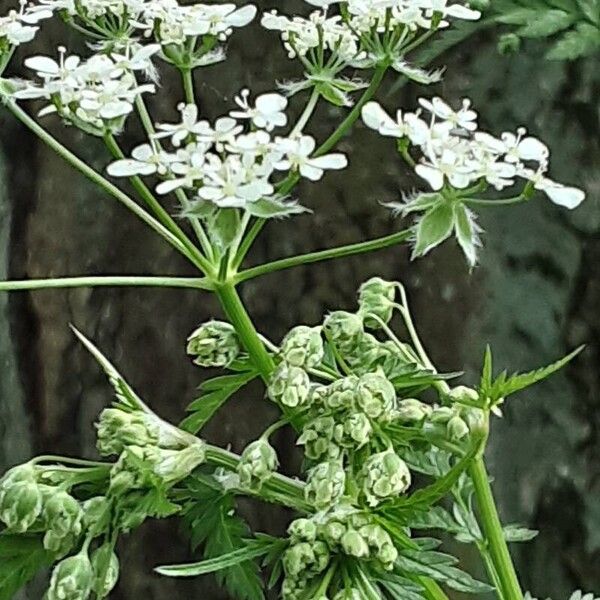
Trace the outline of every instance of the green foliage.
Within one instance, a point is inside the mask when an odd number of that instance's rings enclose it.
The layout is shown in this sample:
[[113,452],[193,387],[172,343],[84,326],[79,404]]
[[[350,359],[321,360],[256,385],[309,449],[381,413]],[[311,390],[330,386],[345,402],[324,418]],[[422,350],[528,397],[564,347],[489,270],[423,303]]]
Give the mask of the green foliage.
[[238,373],[211,378],[200,385],[201,395],[190,404],[187,409],[190,414],[180,423],[180,427],[186,431],[195,434],[199,432],[202,428],[214,415],[221,406],[235,393],[251,381],[256,378],[258,374],[248,361],[237,361],[228,368],[239,371]]
[[555,60],[573,60],[581,57],[590,56],[600,51],[600,0],[497,0],[491,4],[497,22],[515,27],[514,34],[520,38],[531,39],[552,37],[552,45],[547,54],[547,58]]
[[[263,585],[259,572],[259,566],[252,558],[267,554],[271,549],[269,545],[248,546],[246,541],[251,535],[247,523],[236,514],[236,505],[234,495],[225,492],[217,485],[209,485],[205,480],[195,477],[186,481],[190,499],[184,508],[183,519],[184,527],[189,534],[193,551],[202,547],[203,556],[207,559],[217,558],[230,555],[229,562],[215,573],[218,582],[237,600],[264,600]],[[233,563],[230,553],[237,553],[233,555]]]
[[35,536],[12,535],[5,533],[0,533],[0,600],[9,600],[28,582],[34,577],[36,573],[53,562],[55,555],[44,549],[41,537]]

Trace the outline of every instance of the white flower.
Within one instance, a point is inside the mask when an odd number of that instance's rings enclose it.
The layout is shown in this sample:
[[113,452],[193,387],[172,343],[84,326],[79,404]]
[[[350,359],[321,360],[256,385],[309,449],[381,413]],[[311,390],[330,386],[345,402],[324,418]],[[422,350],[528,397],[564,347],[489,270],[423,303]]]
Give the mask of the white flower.
[[429,162],[424,162],[415,166],[415,172],[429,183],[433,190],[438,191],[443,189],[446,178],[452,186],[459,189],[464,189],[470,184],[472,171],[464,163],[461,156],[449,149],[445,149],[440,156],[432,155],[429,158]]
[[177,147],[190,136],[198,134],[205,130],[208,124],[206,121],[198,121],[198,107],[194,104],[181,104],[177,107],[181,115],[181,122],[176,124],[156,124],[157,133],[153,136],[155,139],[170,138],[173,145]]
[[20,10],[11,10],[6,16],[0,16],[0,42],[4,39],[12,46],[18,46],[33,40],[39,28],[38,24],[42,20],[50,18],[53,14],[51,10],[39,7],[34,8],[29,6],[27,0],[20,0]]
[[428,125],[414,113],[408,113],[403,116],[402,111],[398,110],[396,116],[396,122],[389,116],[377,102],[369,102],[362,108],[362,118],[364,123],[369,127],[378,131],[381,135],[389,137],[402,138],[408,136],[412,143],[419,145],[423,144],[430,138]]
[[523,137],[526,133],[525,128],[520,128],[516,135],[510,132],[504,132],[501,137],[503,143],[505,147],[506,159],[508,162],[519,163],[524,160],[532,160],[541,163],[546,163],[549,157],[549,150],[547,146],[537,139],[533,137]]
[[338,153],[332,153],[318,157],[310,158],[310,155],[314,152],[316,145],[315,139],[307,135],[302,135],[297,137],[279,139],[278,142],[280,148],[285,155],[286,158],[276,163],[275,168],[279,170],[298,170],[301,176],[314,181],[319,180],[323,175],[324,171],[329,169],[338,170],[347,167],[347,160],[344,154]]
[[256,127],[270,131],[277,127],[284,127],[287,123],[287,117],[284,111],[286,109],[288,102],[286,98],[276,93],[269,93],[258,96],[255,101],[255,106],[251,107],[249,103],[249,90],[242,90],[239,96],[235,98],[235,102],[243,110],[239,111],[231,111],[230,116],[240,119],[250,119]]
[[586,593],[584,594],[581,590],[577,590],[570,596],[569,600],[600,600],[600,598],[596,597],[595,594],[591,593]]
[[464,129],[468,131],[475,131],[477,128],[477,113],[470,109],[471,103],[469,99],[463,99],[461,109],[458,111],[453,110],[448,104],[438,97],[434,97],[431,101],[424,98],[419,99],[420,104],[433,115],[447,122],[451,123],[454,127]]
[[585,192],[578,188],[565,186],[546,177],[544,168],[543,167],[535,171],[525,168],[520,169],[519,174],[522,177],[531,181],[536,189],[544,192],[552,202],[560,206],[570,209],[577,208],[585,199]]
[[132,158],[119,160],[109,165],[107,169],[108,174],[114,177],[130,177],[138,175],[145,176],[157,173],[162,175],[167,172],[168,165],[177,158],[154,147],[150,144],[142,144],[133,149],[131,154]]
[[203,142],[215,144],[216,150],[220,152],[226,144],[230,144],[234,142],[235,138],[244,128],[234,119],[229,117],[221,117],[215,121],[214,127],[211,127],[209,123],[205,121],[200,123],[199,131],[196,132],[198,139]]

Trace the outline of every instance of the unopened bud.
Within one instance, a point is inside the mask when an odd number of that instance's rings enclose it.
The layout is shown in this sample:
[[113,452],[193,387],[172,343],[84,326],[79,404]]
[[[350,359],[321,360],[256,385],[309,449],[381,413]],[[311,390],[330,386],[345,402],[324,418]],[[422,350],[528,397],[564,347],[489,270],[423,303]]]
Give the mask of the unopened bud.
[[82,530],[83,512],[80,503],[68,493],[64,491],[57,490],[54,494],[52,494],[44,504],[42,515],[45,526],[49,532],[58,538],[65,537],[70,534],[76,536],[80,534]]
[[318,460],[325,456],[329,455],[331,450],[335,424],[334,418],[330,416],[322,416],[310,421],[303,429],[302,433],[298,439],[298,445],[303,445],[306,457],[312,460]]
[[317,528],[315,523],[312,519],[301,518],[292,522],[288,528],[288,533],[293,543],[294,542],[307,542],[311,543],[315,541],[317,536]]
[[323,341],[321,337],[321,327],[297,326],[288,332],[281,345],[281,355],[285,362],[293,366],[308,369],[315,367],[323,361],[324,351]]
[[364,332],[363,322],[361,316],[345,311],[336,311],[329,314],[324,321],[323,327],[328,337],[342,354],[350,351],[356,347],[360,340]]
[[385,413],[391,411],[394,407],[396,397],[394,387],[390,381],[381,373],[376,372],[366,374],[360,377],[357,389],[358,393],[357,397],[359,405],[366,414],[370,417],[376,419]]
[[341,538],[341,545],[345,554],[358,558],[365,558],[369,556],[369,547],[366,541],[358,531],[354,529],[348,529]]
[[395,415],[398,420],[404,423],[412,423],[421,421],[432,413],[432,408],[428,405],[414,398],[410,398],[399,401]]
[[335,381],[327,389],[324,399],[324,403],[327,408],[333,411],[352,409],[356,405],[358,384],[359,380],[356,376],[352,375]]
[[104,544],[97,549],[91,556],[91,563],[94,575],[93,589],[98,599],[106,598],[114,588],[118,580],[120,568],[118,558],[110,544]]
[[90,530],[92,532],[101,532],[108,526],[110,515],[110,503],[105,496],[95,496],[82,503],[83,521],[83,525],[86,530]]
[[337,462],[325,462],[317,465],[309,471],[307,483],[305,489],[305,496],[307,501],[318,509],[324,509],[335,503],[344,494],[345,480],[345,472],[341,464]]
[[261,438],[247,445],[242,454],[237,469],[241,487],[253,490],[259,490],[264,482],[269,479],[279,464],[278,458],[276,452],[266,439]]
[[344,438],[347,442],[348,437],[358,449],[369,441],[373,428],[369,419],[363,412],[352,413],[344,422],[343,429],[345,434]]
[[47,594],[47,600],[87,600],[91,594],[94,577],[93,569],[86,550],[82,550],[79,554],[65,559],[57,564],[52,573],[50,584]]
[[362,484],[361,488],[367,502],[370,506],[375,506],[384,500],[404,493],[411,484],[411,475],[407,465],[392,449],[370,456],[365,463],[361,471]]
[[228,323],[214,320],[203,324],[188,337],[187,352],[189,355],[194,356],[194,363],[203,367],[226,367],[237,358],[241,351],[239,341],[234,327]]
[[307,372],[301,368],[290,366],[282,362],[274,373],[268,388],[268,395],[274,401],[290,408],[294,408],[307,402],[310,394],[310,379]]
[[460,385],[462,386],[457,386],[451,389],[448,395],[451,400],[459,403],[463,402],[468,404],[469,403],[477,402],[479,399],[479,395],[477,391],[471,388]]
[[158,433],[149,426],[142,412],[130,412],[117,408],[107,408],[101,412],[97,426],[97,446],[100,453],[104,456],[117,455],[121,454],[126,447],[132,445],[144,446],[158,444]]
[[386,324],[391,320],[393,312],[393,304],[395,299],[397,284],[393,282],[388,282],[378,277],[375,277],[362,284],[359,290],[359,301],[360,313],[365,316],[365,325],[370,328],[375,329],[381,328],[381,323],[376,319],[369,317],[369,315],[374,315]]
[[466,422],[459,416],[455,415],[448,421],[447,425],[447,429],[449,437],[453,439],[459,440],[465,437],[469,434],[469,428]]
[[24,533],[32,526],[40,515],[42,510],[42,493],[39,485],[34,482],[24,480],[8,485],[3,491],[0,500],[0,520],[4,522],[7,528],[12,531],[18,533]]
[[200,439],[197,442],[192,444],[188,447],[181,450],[160,449],[154,468],[154,473],[163,479],[165,483],[173,483],[189,476],[196,467],[205,462],[206,456],[206,446]]

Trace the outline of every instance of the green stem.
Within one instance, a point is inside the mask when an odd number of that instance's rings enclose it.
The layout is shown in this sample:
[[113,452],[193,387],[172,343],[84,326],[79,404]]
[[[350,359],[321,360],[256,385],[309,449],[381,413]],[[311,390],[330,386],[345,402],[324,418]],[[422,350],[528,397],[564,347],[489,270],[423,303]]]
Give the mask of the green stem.
[[52,136],[23,110],[12,99],[5,99],[5,105],[11,113],[69,164],[78,170],[86,177],[116,199],[143,221],[198,267],[202,268],[195,257],[191,255],[185,245],[168,229],[148,213],[126,194],[106,179],[64,146]]
[[[211,272],[212,266],[208,260],[200,253],[198,249],[157,200],[150,190],[139,176],[134,176],[129,178],[134,188],[164,226],[172,232],[181,242],[195,259],[205,273]],[[112,134],[107,134],[104,139],[107,147],[115,159],[124,159],[125,156],[116,140]]]
[[412,234],[412,230],[404,230],[399,232],[375,239],[325,250],[300,255],[287,258],[281,259],[242,271],[235,278],[235,282],[237,283],[270,273],[302,265],[354,255],[383,249],[403,242],[408,240]]
[[257,218],[254,222],[249,231],[242,241],[232,263],[233,268],[237,270],[242,263],[255,240],[265,225],[267,220],[263,218]]
[[440,586],[432,579],[425,577],[421,577],[417,576],[413,579],[420,585],[421,585],[425,592],[425,596],[426,596],[428,600],[448,600],[448,596],[444,592]]
[[264,344],[261,340],[233,284],[229,283],[217,283],[215,286],[215,291],[220,301],[227,316],[236,330],[241,342],[264,381],[268,382],[270,375],[274,368],[273,360],[267,351]]
[[195,104],[195,98],[193,77],[193,73],[191,69],[181,69],[182,79],[184,90],[185,99],[187,104]]
[[293,137],[301,133],[311,116],[315,109],[319,99],[320,95],[319,91],[315,88],[314,88],[304,110],[301,115],[291,132],[289,137]]
[[473,462],[469,468],[469,474],[473,482],[484,535],[488,545],[491,558],[500,583],[503,600],[522,600],[523,595],[504,535],[502,525],[498,514],[483,457],[479,456]]
[[211,283],[205,278],[167,277],[145,276],[85,276],[81,277],[70,277],[46,279],[19,280],[9,281],[0,281],[0,291],[27,291],[47,289],[58,289],[92,287],[122,287],[126,286],[137,287],[156,287],[201,289],[208,290],[212,289]]

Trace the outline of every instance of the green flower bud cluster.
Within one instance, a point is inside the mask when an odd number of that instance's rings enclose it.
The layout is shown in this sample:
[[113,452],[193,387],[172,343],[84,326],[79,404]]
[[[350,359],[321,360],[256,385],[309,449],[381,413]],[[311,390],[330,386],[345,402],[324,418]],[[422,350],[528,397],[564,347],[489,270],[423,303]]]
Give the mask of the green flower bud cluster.
[[[306,597],[306,592],[314,583],[317,577],[324,572],[336,555],[343,555],[371,562],[384,569],[391,570],[398,556],[398,553],[389,534],[369,516],[348,505],[341,504],[328,513],[320,513],[309,519],[303,518],[292,522],[288,530],[290,545],[283,557],[285,579],[282,590],[283,600],[293,600]],[[333,600],[357,600],[362,597],[354,590],[338,590]]]
[[391,320],[393,312],[393,306],[396,294],[397,284],[393,282],[388,282],[378,277],[375,277],[362,284],[359,290],[359,312],[364,318],[365,325],[370,328],[375,329],[381,328],[381,323],[368,315],[374,315],[386,324]]
[[189,336],[187,346],[187,353],[194,357],[194,363],[203,367],[225,367],[232,363],[239,355],[241,351],[239,340],[234,328],[231,324],[224,322],[212,320],[203,324],[198,328]]
[[85,544],[79,553],[64,559],[55,566],[52,572],[49,588],[45,596],[46,600],[86,600],[91,597],[92,593],[99,599],[106,598],[114,588],[119,576],[119,561],[110,544],[104,544],[95,550],[90,559],[87,546]]
[[171,484],[185,477],[205,460],[205,444],[200,440],[164,421],[151,412],[142,410],[130,411],[117,407],[104,409],[97,424],[99,452],[104,455],[119,455],[119,459],[111,470],[110,490],[117,494],[128,489],[152,486],[155,478],[167,484]]
[[407,465],[393,450],[394,449],[372,455],[366,460],[361,470],[359,479],[362,493],[368,505],[374,507],[383,501],[406,492],[411,483],[411,475]]
[[305,446],[306,455],[310,460],[337,459],[345,450],[358,449],[369,443],[374,430],[374,424],[378,422],[388,420],[394,412],[396,401],[395,388],[382,372],[378,371],[360,376],[351,375],[335,381],[327,386],[321,386],[312,397],[311,409],[316,413],[316,417],[307,421],[297,443]]
[[242,454],[237,469],[240,481],[240,487],[248,489],[258,491],[266,480],[270,478],[273,473],[278,467],[279,463],[276,451],[270,444],[267,439],[261,438],[247,445]]
[[291,366],[308,369],[316,367],[322,362],[324,355],[324,347],[323,340],[321,336],[321,327],[310,327],[302,325],[290,330],[282,342],[280,352],[284,362]]
[[344,493],[346,478],[344,467],[339,461],[321,462],[309,471],[305,491],[305,497],[307,501],[319,510],[323,510],[337,503]]
[[340,352],[345,355],[357,347],[364,333],[364,327],[362,318],[356,314],[344,311],[336,311],[329,314],[324,321],[323,328],[328,339],[332,341]]
[[50,485],[43,482],[44,469],[28,463],[11,469],[0,482],[0,519],[10,532],[23,533],[29,532],[44,533],[43,544],[46,549],[57,554],[64,554],[73,548],[83,529],[83,511],[80,503],[66,491],[58,486]]
[[484,412],[480,409],[457,404],[450,406],[442,406],[434,407],[424,424],[424,429],[427,434],[446,438],[452,441],[461,441],[469,438],[470,435],[484,432],[486,427],[486,421]]
[[296,408],[305,404],[309,401],[311,389],[311,382],[308,374],[303,368],[295,366],[282,362],[277,368],[273,374],[268,387],[268,394],[270,399],[277,403],[290,408]]

